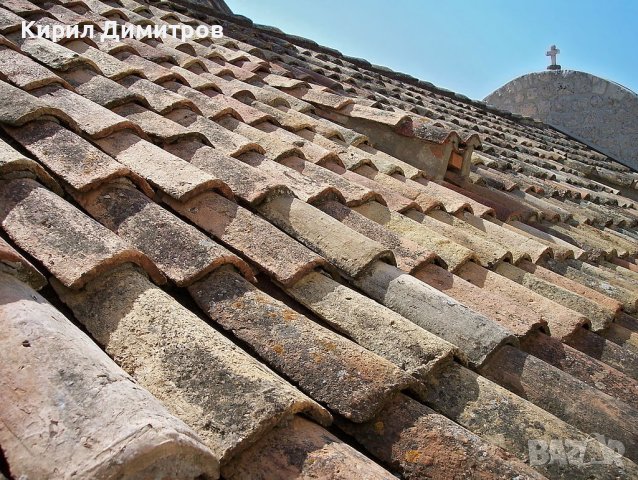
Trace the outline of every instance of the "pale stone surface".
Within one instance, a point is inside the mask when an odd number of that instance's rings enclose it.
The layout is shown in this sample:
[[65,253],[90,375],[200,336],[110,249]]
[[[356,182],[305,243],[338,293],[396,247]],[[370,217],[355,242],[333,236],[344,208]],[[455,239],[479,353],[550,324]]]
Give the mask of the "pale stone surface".
[[638,96],[630,90],[617,84],[584,72],[566,70],[533,73],[514,79],[485,98],[486,102],[501,108],[538,119],[555,126],[618,160],[633,169],[638,169]]

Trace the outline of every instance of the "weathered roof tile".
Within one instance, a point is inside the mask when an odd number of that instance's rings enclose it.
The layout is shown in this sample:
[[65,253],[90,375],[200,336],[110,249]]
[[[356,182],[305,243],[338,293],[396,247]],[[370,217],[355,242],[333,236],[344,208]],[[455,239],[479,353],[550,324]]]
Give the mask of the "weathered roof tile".
[[[254,276],[249,266],[239,258],[207,237],[195,228],[185,223],[149,199],[135,188],[130,182],[120,181],[102,185],[88,193],[78,195],[78,199],[83,208],[104,225],[138,249],[148,255],[167,277],[179,286],[185,286],[203,277],[209,272],[226,264],[233,265],[251,280]],[[148,229],[155,231],[154,235],[148,235]]]
[[9,48],[0,47],[0,75],[4,76],[8,81],[24,90],[30,90],[52,84],[66,85],[66,82],[54,73],[25,56]]
[[60,109],[50,105],[44,101],[7,83],[0,81],[0,95],[3,99],[0,109],[0,122],[12,126],[19,126],[46,115],[57,118],[73,128],[77,126],[73,119]]
[[187,218],[206,231],[235,250],[240,251],[251,261],[257,264],[258,268],[270,275],[278,282],[286,286],[293,284],[310,272],[317,268],[327,266],[327,262],[304,246],[258,216],[213,192],[208,192],[182,203],[169,198],[164,199],[175,211]]
[[165,114],[176,108],[185,108],[190,109],[197,113],[201,113],[198,107],[190,100],[184,97],[162,87],[146,79],[133,75],[129,75],[118,82],[130,90],[130,91],[143,97],[153,110],[160,114]]
[[[38,478],[71,477],[80,472],[99,478],[128,475],[132,472],[142,476],[162,474],[167,476],[194,479],[201,475],[218,476],[219,464],[213,454],[193,431],[167,411],[159,401],[139,386],[76,327],[35,291],[9,275],[0,272],[0,315],[3,325],[3,334],[0,343],[2,352],[0,392],[6,401],[0,410],[1,438],[4,458],[11,466],[11,474],[23,477]],[[85,447],[77,449],[79,438]]]
[[358,233],[317,209],[295,198],[284,196],[269,199],[258,207],[259,212],[271,222],[321,255],[349,276],[356,277],[360,275],[369,267],[380,260],[385,259],[394,262],[394,257],[390,250],[386,249],[380,244]]
[[178,199],[185,199],[208,189],[219,189],[227,192],[229,187],[219,180],[162,149],[140,138],[132,133],[121,131],[95,141],[103,150],[146,180],[166,193]]
[[80,191],[89,189],[106,180],[130,175],[130,171],[125,167],[74,133],[51,121],[40,120],[32,122],[19,128],[6,128],[6,131],[58,177],[75,189]]
[[47,190],[33,180],[20,179],[11,181],[3,181],[0,185],[0,215],[2,227],[13,241],[21,248],[38,260],[56,277],[69,288],[80,288],[90,280],[117,265],[128,262],[140,265],[152,275],[156,281],[161,282],[163,278],[161,274],[146,256],[135,250],[109,231],[58,196]]
[[35,96],[43,100],[48,104],[61,110],[71,117],[81,130],[89,136],[93,138],[99,138],[107,136],[116,131],[128,129],[135,131],[142,136],[142,131],[133,123],[84,97],[64,88],[58,87],[44,87],[30,92]]
[[514,477],[530,479],[540,479],[544,477],[522,462],[517,460],[502,450],[482,440],[472,433],[427,407],[403,395],[394,398],[374,420],[361,424],[339,421],[338,425],[382,461],[399,472],[405,479],[474,477],[485,478]]
[[275,429],[261,439],[247,451],[240,454],[223,467],[224,479],[236,480],[263,476],[270,479],[282,480],[288,478],[329,478],[335,480],[348,480],[355,477],[360,477],[369,480],[394,480],[395,477],[355,449],[332,434],[313,423],[296,415],[288,426]]
[[112,356],[118,359],[131,376],[193,428],[211,451],[217,460],[223,462],[252,443],[275,425],[296,413],[305,413],[322,423],[329,423],[331,418],[328,412],[244,352],[201,319],[151,283],[140,273],[130,268],[122,268],[91,283],[83,292],[72,292],[60,287],[56,287],[62,298],[95,339]]
[[301,389],[347,418],[357,422],[366,421],[376,414],[387,400],[397,392],[409,386],[410,380],[390,363],[315,323],[262,292],[226,267],[217,270],[201,281],[189,287],[191,295],[210,318],[253,347],[269,365],[296,383]]
[[355,207],[354,210],[389,229],[395,233],[412,241],[437,254],[442,259],[448,270],[453,272],[467,262],[476,258],[476,254],[471,250],[453,241],[424,225],[408,217],[392,211],[377,202],[370,202],[361,206]]
[[39,290],[47,284],[47,280],[43,274],[37,269],[25,258],[0,236],[0,271],[8,273],[23,282],[29,284],[34,290]]

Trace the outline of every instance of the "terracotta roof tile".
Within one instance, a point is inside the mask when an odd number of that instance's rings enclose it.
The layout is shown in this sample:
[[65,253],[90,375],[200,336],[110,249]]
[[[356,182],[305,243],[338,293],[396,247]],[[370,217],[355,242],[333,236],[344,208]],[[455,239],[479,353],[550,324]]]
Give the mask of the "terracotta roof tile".
[[[83,292],[71,292],[59,289],[63,299],[100,344],[113,356],[119,359],[123,366],[137,381],[188,422],[220,461],[245,448],[275,425],[293,414],[303,412],[323,423],[329,423],[331,418],[328,412],[278,377],[161,290],[153,285],[142,275],[131,269],[121,269],[93,283]],[[140,338],[135,332],[147,332]],[[221,388],[210,389],[209,385],[217,385]]]
[[346,225],[371,239],[376,241],[392,251],[397,262],[397,266],[404,271],[410,273],[422,265],[435,261],[438,257],[433,251],[429,250],[407,238],[398,234],[338,202],[333,201],[329,201],[318,205],[321,210],[335,218]]
[[[113,108],[114,113],[134,123],[136,130],[142,131],[158,143],[166,142],[171,143],[179,140],[191,138],[200,141],[207,141],[206,136],[194,129],[185,127],[136,103],[131,102],[126,104]],[[184,112],[194,113],[188,110]]]
[[[482,288],[497,291],[502,295],[541,314],[548,325],[550,333],[559,339],[563,339],[590,322],[586,317],[547,298],[517,283],[506,277],[470,262],[462,267],[458,273],[464,279]],[[507,270],[507,266],[502,268]]]
[[[614,454],[609,449],[595,441],[589,436],[532,403],[468,369],[455,365],[430,383],[429,395],[426,397],[427,403],[465,427],[490,442],[503,448],[524,460],[529,458],[529,439],[533,438],[549,442],[556,438],[568,438],[588,443],[588,453],[592,459]],[[625,471],[637,470],[636,464],[624,458],[622,467],[613,463],[603,464],[572,465],[559,462],[549,462],[535,467],[549,478],[586,478],[590,475],[611,479]]]
[[20,29],[23,19],[19,16],[12,12],[3,8],[0,8],[0,33],[5,34],[13,32]]
[[41,37],[24,38],[19,40],[20,47],[23,52],[52,70],[62,72],[70,70],[74,68],[91,68],[99,72],[100,70],[97,64],[90,56],[84,55],[84,51],[77,52],[71,49],[71,45],[79,44],[86,45],[84,42],[77,41],[69,45],[63,46]]
[[513,333],[519,338],[527,336],[530,332],[546,328],[547,322],[542,315],[512,301],[506,296],[497,291],[485,289],[471,283],[463,278],[445,270],[436,265],[427,265],[413,273],[415,277],[448,295],[465,305],[495,321]]
[[442,233],[447,238],[473,251],[481,264],[486,267],[492,267],[504,261],[512,261],[512,254],[505,245],[500,244],[494,241],[484,232],[474,227],[468,223],[440,210],[434,210],[425,215],[418,212],[410,211],[405,215],[413,220],[424,225],[431,230]]
[[7,83],[0,81],[0,94],[4,100],[0,109],[0,122],[12,126],[19,126],[46,115],[57,118],[73,128],[76,128],[76,124],[71,117],[61,110]]
[[[538,216],[538,212],[530,208],[514,198],[508,196],[503,192],[471,183],[466,181],[461,181],[459,184],[463,191],[461,193],[489,207],[493,208],[497,217],[502,221],[515,220],[521,220],[525,221]],[[452,180],[454,184],[458,182],[458,178],[455,180],[453,175],[448,174],[447,179]]]
[[15,178],[24,177],[36,178],[41,183],[56,193],[61,194],[62,190],[58,184],[40,164],[24,156],[2,140],[0,140],[0,177],[11,177]]
[[326,261],[258,216],[217,194],[211,192],[203,194],[183,203],[174,200],[167,196],[165,200],[175,211],[187,218],[212,235],[232,248],[241,252],[261,270],[269,274],[278,282],[284,285],[292,285],[316,268],[327,265]]
[[[216,477],[220,464],[224,478],[306,476],[389,478],[367,455],[408,478],[479,475],[535,477],[535,473],[497,448],[529,461],[529,439],[571,439],[590,443],[592,429],[625,442],[624,476],[637,476],[634,413],[638,375],[638,321],[631,315],[638,307],[636,176],[613,160],[539,122],[510,114],[416,79],[235,16],[222,6],[194,6],[187,0],[168,0],[151,6],[131,0],[62,0],[34,5],[23,0],[9,0],[0,12],[0,61],[1,124],[0,160],[2,220],[0,269],[41,286],[35,267],[46,273],[55,289],[42,290],[53,302],[62,297],[99,344],[174,413],[184,419],[214,453],[206,458]],[[621,457],[600,444],[593,454],[619,460],[609,465],[536,465],[536,471],[551,478],[617,478]],[[98,35],[92,38],[22,39],[18,28],[23,19],[47,28],[93,24]],[[177,26],[177,37],[99,40],[108,19],[120,25]],[[225,38],[178,39],[184,26],[223,24]],[[127,263],[142,265],[161,283],[168,276],[172,284],[161,291]],[[318,400],[339,416],[339,426],[328,431],[298,413],[325,425],[331,419]],[[284,380],[246,355],[235,343],[270,364]],[[435,410],[396,394],[403,390]],[[300,393],[286,381],[294,382],[315,400]],[[502,384],[511,392],[475,372],[479,371]]]
[[3,7],[19,15],[29,15],[35,13],[39,13],[43,11],[42,8],[26,0],[7,0],[3,3]]
[[25,258],[0,236],[0,271],[8,273],[22,282],[26,283],[36,290],[39,290],[47,284],[47,280],[41,272],[37,269]]
[[[293,132],[304,129],[313,128],[317,122],[309,116],[295,110],[287,108],[283,106],[274,107],[257,101],[251,102],[251,106],[265,113],[271,117],[269,118],[263,118],[263,121],[268,120],[272,121],[274,120],[284,128]],[[251,122],[245,122],[254,125],[263,123],[259,121],[253,121]]]
[[458,216],[468,224],[486,233],[492,241],[505,246],[512,254],[514,263],[518,263],[527,258],[536,263],[548,256],[553,256],[553,250],[530,235],[525,235],[521,232],[505,228],[503,223],[495,219],[485,220],[468,212],[464,212]]
[[[80,191],[89,189],[109,179],[133,175],[128,169],[77,135],[54,122],[42,120],[32,122],[20,128],[6,128],[7,132],[59,178],[73,188]],[[146,186],[147,192],[150,187]]]
[[475,476],[482,478],[518,476],[530,479],[544,477],[500,449],[491,445],[427,407],[405,396],[397,396],[377,418],[359,425],[348,422],[339,421],[339,425],[376,456],[401,474],[403,478],[414,480],[425,478],[449,478]]
[[377,201],[385,204],[385,200],[377,190],[373,190],[346,176],[340,166],[331,162],[325,165],[325,168],[317,166],[310,162],[293,156],[285,158],[279,162],[294,169],[306,176],[319,182],[333,185],[343,197],[347,205],[352,206],[360,205],[369,201]]
[[10,48],[0,47],[0,74],[8,81],[24,90],[30,90],[52,84],[56,84],[66,85],[65,81],[51,71]]
[[[98,477],[129,474],[154,475],[159,471],[166,475],[193,478],[199,475],[218,475],[219,465],[211,452],[191,429],[169,413],[159,401],[139,386],[76,327],[32,289],[7,274],[0,273],[0,314],[4,327],[1,345],[4,356],[0,389],[7,402],[0,411],[0,420],[4,426],[0,435],[4,458],[11,464],[11,473],[22,477],[45,478],[74,475],[79,471]],[[77,449],[79,437],[90,448]],[[94,448],[103,454],[95,457]]]
[[522,340],[521,345],[525,351],[546,362],[564,371],[595,388],[624,402],[635,409],[637,405],[635,396],[638,389],[638,382],[630,377],[594,358],[542,333],[535,333]]
[[249,345],[273,368],[280,372],[313,397],[348,418],[356,422],[366,421],[376,414],[393,394],[409,386],[410,382],[400,370],[381,358],[320,326],[257,289],[228,268],[221,268],[188,288],[198,304],[213,320],[232,332]]
[[178,72],[142,57],[143,53],[136,54],[132,54],[129,52],[121,52],[114,56],[116,58],[136,69],[143,72],[146,78],[151,81],[157,83],[173,80],[177,80],[186,83],[186,81]]
[[217,123],[193,112],[186,109],[176,109],[165,115],[167,118],[181,125],[192,132],[197,132],[203,134],[210,143],[217,149],[227,155],[235,157],[247,152],[252,151],[260,153],[264,153],[264,149],[257,143],[253,142],[241,135],[233,132],[223,127]]
[[48,104],[59,109],[71,117],[81,130],[89,136],[93,138],[99,138],[107,136],[117,131],[128,129],[133,130],[141,134],[141,130],[133,123],[84,97],[64,88],[58,87],[45,87],[30,92],[35,96],[43,100]]
[[198,107],[190,100],[184,97],[166,89],[146,79],[132,75],[130,75],[118,82],[132,92],[143,97],[154,111],[160,114],[165,114],[176,108],[183,108],[190,109],[197,113],[202,113]]
[[452,361],[453,355],[460,356],[456,348],[412,323],[396,313],[347,287],[336,282],[324,274],[314,272],[290,287],[286,291],[339,332],[355,341],[360,345],[387,359],[420,380],[424,379]]
[[370,202],[364,205],[354,208],[355,211],[384,226],[395,233],[412,241],[439,255],[448,269],[453,272],[466,262],[476,258],[475,253],[469,249],[458,244],[426,226],[408,217],[392,211],[377,202]]
[[517,343],[512,333],[482,315],[477,313],[443,293],[387,264],[377,262],[370,271],[356,280],[355,285],[368,295],[432,333],[453,344],[460,350],[471,365],[481,365],[492,352],[507,343]]
[[316,203],[328,199],[336,199],[345,202],[342,194],[336,187],[313,179],[304,175],[293,169],[281,163],[276,162],[256,152],[248,152],[238,157],[244,162],[253,167],[265,175],[272,178],[279,184],[288,186],[295,196],[309,203]]
[[63,78],[71,84],[79,94],[91,101],[106,108],[112,108],[122,104],[134,101],[145,103],[144,98],[131,92],[121,85],[114,81],[106,77],[100,75],[91,70],[83,69],[77,69],[62,74]]
[[247,451],[240,454],[221,469],[225,479],[232,480],[262,476],[273,479],[296,478],[328,478],[336,480],[346,480],[356,477],[361,477],[371,480],[392,480],[396,477],[332,434],[300,416],[295,416],[288,427],[276,429],[266,435]]
[[217,179],[177,157],[129,132],[121,131],[95,141],[100,147],[119,162],[125,165],[153,185],[169,195],[182,200],[195,195],[207,189],[217,189],[228,192],[228,187],[221,180]]
[[462,195],[463,199],[471,206],[473,213],[482,218],[490,217],[495,215],[495,209],[483,203],[482,204],[482,200],[477,200],[468,192],[462,188],[450,183],[445,181],[441,181],[440,184],[445,187],[452,191]]
[[268,135],[263,136],[259,136],[253,129],[246,133],[253,136],[250,137],[262,144],[266,150],[270,142],[269,138],[274,138],[281,142],[284,142],[298,148],[302,153],[304,158],[316,164],[324,164],[330,161],[340,162],[336,154],[333,152],[311,142],[306,141],[302,138],[267,121],[255,124],[255,128],[260,131]]
[[[541,360],[508,346],[498,351],[480,371],[485,376],[518,395],[530,400],[537,405],[583,431],[596,431],[608,436],[612,435],[628,447],[626,451],[628,459],[635,460],[635,448],[631,446],[637,441],[638,436],[635,432],[637,428],[635,424],[638,413],[630,406],[582,382],[554,367],[550,367]],[[504,365],[513,366],[518,375],[512,377],[505,373]],[[566,400],[556,405],[556,395],[557,391]]]
[[[352,277],[357,277],[371,265],[380,260],[395,261],[392,253],[380,244],[354,231],[317,209],[294,198],[282,196],[274,198],[259,206],[258,211],[271,222],[321,255],[342,271]],[[325,236],[325,231],[330,231],[331,235]]]
[[574,258],[578,259],[586,257],[587,253],[574,245],[567,242],[559,238],[521,222],[511,220],[508,222],[502,222],[500,225],[517,233],[523,233],[531,236],[534,240],[544,244],[551,248],[555,258],[561,259],[570,258]]
[[[151,201],[128,182],[112,182],[78,196],[79,203],[94,218],[139,250],[147,254],[169,279],[180,286],[188,285],[201,278],[209,272],[226,264],[233,265],[250,279],[254,277],[249,265],[210,239],[193,227],[188,225],[155,203]],[[147,235],[148,227],[157,233],[152,236]]]
[[121,263],[132,262],[144,267],[157,281],[162,281],[162,276],[148,258],[124,242],[61,198],[46,189],[33,180],[24,180],[3,181],[0,192],[3,200],[1,215],[3,228],[12,240],[21,248],[37,259],[63,283],[70,288],[79,288],[91,279]]
[[436,198],[429,195],[421,189],[419,184],[410,180],[402,181],[389,175],[382,173],[367,165],[362,165],[353,171],[360,175],[372,180],[380,185],[413,201],[419,205],[421,211],[427,212],[434,209],[441,207],[442,203]]

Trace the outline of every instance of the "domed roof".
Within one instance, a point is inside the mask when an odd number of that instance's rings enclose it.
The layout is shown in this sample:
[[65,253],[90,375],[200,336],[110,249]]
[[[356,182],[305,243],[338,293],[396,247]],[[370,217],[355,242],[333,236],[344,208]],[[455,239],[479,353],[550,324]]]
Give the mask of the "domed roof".
[[638,94],[619,84],[585,72],[569,70],[549,70],[524,75],[509,82],[486,97],[484,101],[497,107],[546,122],[585,142],[604,153],[633,168],[638,170]]

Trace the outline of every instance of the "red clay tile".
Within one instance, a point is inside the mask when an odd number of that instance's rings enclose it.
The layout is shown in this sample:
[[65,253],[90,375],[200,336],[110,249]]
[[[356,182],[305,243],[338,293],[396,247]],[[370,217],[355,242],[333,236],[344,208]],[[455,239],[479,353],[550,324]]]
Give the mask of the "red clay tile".
[[547,322],[542,315],[531,309],[510,300],[507,296],[501,295],[499,290],[489,290],[483,289],[450,272],[436,265],[427,265],[414,272],[415,277],[450,296],[461,303],[497,322],[519,338],[523,338],[531,332],[546,328]]
[[[449,368],[442,372],[428,384],[428,394],[424,400],[431,406],[494,445],[500,446],[524,461],[528,461],[530,452],[530,439],[549,443],[553,440],[562,439],[585,443],[587,447],[583,463],[549,462],[533,467],[549,478],[571,478],[584,480],[593,476],[610,480],[638,470],[637,466],[632,462],[615,454],[601,443],[596,442],[590,435],[582,432],[523,398],[518,396],[489,380],[466,368],[454,364]],[[620,465],[613,462],[596,462],[602,458],[618,458]]]
[[147,257],[131,247],[106,229],[61,198],[49,191],[33,180],[24,180],[3,181],[0,187],[1,205],[0,216],[3,229],[17,245],[38,260],[68,288],[80,288],[88,281],[117,265],[128,262],[140,265],[153,276],[154,280],[161,283],[163,279],[162,275]]
[[334,201],[329,201],[318,205],[317,207],[354,230],[381,244],[392,251],[396,259],[398,268],[410,274],[422,265],[434,262],[437,258],[436,253],[384,227],[342,204]]
[[598,432],[610,438],[619,439],[625,446],[625,456],[634,461],[638,456],[637,444],[638,440],[638,411],[626,404],[597,390],[539,359],[512,347],[505,346],[494,354],[490,360],[480,369],[480,373],[518,395],[529,400],[584,432]]
[[47,284],[47,280],[43,274],[38,270],[25,258],[0,236],[0,271],[7,273],[21,281],[28,284],[35,290],[39,290]]
[[185,108],[201,114],[199,108],[190,100],[180,95],[174,93],[164,88],[145,79],[132,75],[131,74],[118,82],[132,92],[143,97],[148,103],[152,110],[160,114],[165,114],[177,108]]
[[130,268],[123,268],[93,282],[80,292],[70,292],[60,287],[55,289],[95,339],[112,356],[117,359],[134,379],[161,400],[171,412],[178,414],[198,435],[221,463],[252,444],[271,429],[298,413],[303,413],[324,425],[330,423],[331,417],[328,412],[239,348],[203,320],[146,279],[144,275]]
[[273,368],[287,377],[315,399],[326,404],[336,412],[356,422],[366,421],[373,417],[394,394],[410,385],[411,380],[395,366],[344,338],[320,326],[257,289],[226,266],[212,273],[206,278],[189,287],[189,291],[199,305],[210,318],[248,344]]
[[55,117],[73,128],[77,128],[77,125],[71,117],[61,110],[30,94],[10,85],[0,80],[0,95],[3,99],[0,109],[0,122],[10,126],[20,126],[28,122],[39,118],[43,116],[48,116]]
[[[54,122],[44,120],[32,122],[19,128],[6,128],[6,131],[58,177],[73,188],[80,191],[88,190],[105,181],[115,178],[128,176],[135,177],[128,169],[77,135]],[[141,183],[146,192],[150,192],[150,187],[142,179],[134,178],[137,183]]]
[[536,331],[521,341],[521,348],[525,351],[566,372],[578,379],[601,391],[626,403],[634,409],[638,407],[636,396],[638,392],[638,385],[637,381],[600,361],[553,338]]
[[4,47],[0,47],[0,74],[10,82],[24,90],[28,91],[33,89],[52,84],[67,85],[64,80],[49,70],[25,56],[9,48]]
[[135,134],[123,131],[95,141],[103,150],[146,180],[154,186],[177,199],[183,200],[209,189],[218,189],[222,191],[228,191],[228,185],[162,149],[142,139]]
[[[244,261],[210,239],[193,227],[185,223],[149,199],[128,182],[120,181],[102,185],[88,193],[77,196],[79,203],[94,218],[148,256],[168,278],[179,286],[186,286],[225,264],[233,265],[249,279],[253,279],[253,272]],[[155,235],[148,235],[149,228]]]
[[517,303],[540,313],[547,322],[551,335],[561,340],[566,338],[584,326],[589,325],[590,321],[583,315],[559,304],[501,275],[470,262],[459,269],[458,275],[477,286],[485,289],[498,291],[502,295]]
[[270,199],[258,206],[258,211],[272,223],[322,256],[350,277],[356,277],[360,275],[371,266],[381,260],[394,262],[393,253],[379,243],[368,238],[351,229],[323,212],[295,198],[281,196]]
[[94,478],[125,477],[131,475],[144,477],[197,479],[202,475],[218,476],[219,462],[192,430],[168,412],[156,398],[140,387],[83,333],[32,289],[7,274],[0,273],[0,318],[4,327],[0,347],[2,353],[0,390],[5,401],[0,411],[0,437],[4,457],[10,466],[12,474],[24,478],[71,478],[81,472]]
[[11,177],[15,178],[24,177],[37,178],[38,181],[57,194],[62,194],[62,189],[56,181],[36,162],[25,157],[2,140],[0,140],[0,176],[5,177]]
[[336,480],[348,480],[359,477],[368,480],[394,480],[396,477],[332,434],[313,423],[296,415],[288,425],[274,430],[265,436],[249,449],[231,460],[221,471],[227,480],[236,480],[250,478],[267,478],[271,480],[286,480],[294,478],[322,478]]
[[465,478],[511,478],[540,479],[544,477],[530,467],[499,448],[492,445],[427,407],[403,395],[399,395],[373,420],[359,425],[339,420],[338,426],[351,435],[375,456],[401,474],[402,478],[413,480],[428,478],[446,479]]
[[163,200],[177,212],[190,220],[204,230],[237,251],[241,251],[246,258],[257,264],[258,268],[274,278],[278,282],[286,286],[293,284],[310,272],[319,267],[328,267],[326,261],[258,216],[217,194],[210,192],[198,196],[182,204],[168,197]]

